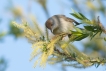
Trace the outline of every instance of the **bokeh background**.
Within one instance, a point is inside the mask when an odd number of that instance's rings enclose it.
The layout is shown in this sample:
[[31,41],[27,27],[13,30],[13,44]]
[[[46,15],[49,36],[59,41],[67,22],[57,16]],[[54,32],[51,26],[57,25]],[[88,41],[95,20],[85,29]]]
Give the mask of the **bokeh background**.
[[[34,22],[38,23],[38,24],[44,31],[44,25],[46,20],[51,16],[58,14],[63,14],[76,20],[78,21],[80,21],[69,14],[70,13],[72,13],[72,9],[73,9],[78,12],[80,12],[90,19],[96,19],[98,15],[99,17],[100,15],[100,19],[103,25],[106,26],[105,24],[106,22],[106,0],[0,0],[0,71],[51,71],[73,71],[88,71],[92,70],[101,71],[106,71],[106,67],[104,66],[100,66],[97,68],[94,66],[86,68],[77,68],[69,66],[62,66],[62,64],[60,63],[53,65],[51,65],[47,64],[47,65],[44,69],[38,66],[35,68],[33,68],[34,60],[33,61],[29,61],[31,52],[31,45],[25,37],[23,36],[22,31],[23,30],[18,29],[11,24],[12,21],[17,21],[15,22],[21,23],[23,19],[31,23],[32,19],[30,18],[33,17]],[[104,43],[101,41],[95,40],[92,42],[97,41],[97,43],[93,43],[86,40],[87,43],[82,43],[86,41],[85,40],[80,42],[75,42],[76,46],[79,50],[84,52],[88,54],[92,53],[95,56],[99,54],[105,58],[106,58],[106,47],[100,44]],[[101,53],[98,53],[99,52]]]

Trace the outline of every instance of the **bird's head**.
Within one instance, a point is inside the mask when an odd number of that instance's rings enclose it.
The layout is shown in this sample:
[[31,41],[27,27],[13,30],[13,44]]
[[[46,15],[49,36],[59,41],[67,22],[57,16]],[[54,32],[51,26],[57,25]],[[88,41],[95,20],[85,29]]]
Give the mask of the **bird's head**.
[[45,25],[53,34],[53,32],[57,27],[58,29],[58,24],[53,18],[49,18],[46,22]]

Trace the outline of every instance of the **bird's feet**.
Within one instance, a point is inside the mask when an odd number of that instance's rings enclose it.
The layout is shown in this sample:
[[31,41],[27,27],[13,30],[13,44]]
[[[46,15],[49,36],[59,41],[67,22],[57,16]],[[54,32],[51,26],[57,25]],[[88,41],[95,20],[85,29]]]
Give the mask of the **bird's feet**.
[[66,33],[62,33],[61,35],[60,33],[61,39],[62,40],[63,40],[65,36],[66,38],[67,34]]

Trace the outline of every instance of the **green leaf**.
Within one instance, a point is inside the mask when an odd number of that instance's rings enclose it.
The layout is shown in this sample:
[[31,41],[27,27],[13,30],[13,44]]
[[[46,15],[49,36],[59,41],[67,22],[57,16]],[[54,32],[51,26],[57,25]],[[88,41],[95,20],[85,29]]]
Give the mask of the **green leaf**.
[[73,53],[72,55],[75,59],[77,57],[76,53]]
[[106,38],[103,39],[106,41]]
[[80,19],[81,20],[89,20],[90,22],[90,20],[86,18],[83,14],[78,12],[78,13],[73,10],[73,13],[69,13],[76,18]]
[[86,34],[82,34],[84,35],[78,36],[73,40],[78,41],[79,41],[89,36]]
[[89,36],[88,34],[84,34],[82,33],[81,35],[81,32],[79,36],[79,33],[75,32],[71,34],[73,35],[70,37],[71,42],[72,41],[79,41]]
[[91,24],[92,26],[93,22],[92,21],[85,19],[84,20],[83,18],[82,23]]
[[83,17],[83,19],[89,20],[90,22],[90,20],[85,17],[82,13],[78,13]]
[[84,26],[85,29],[89,31],[93,31],[93,28],[90,26]]
[[71,15],[78,19],[83,20],[83,19],[76,14],[72,13],[70,13]]
[[82,33],[75,31],[71,31],[73,35],[79,36],[83,34]]
[[91,37],[91,41],[92,39],[92,38],[96,36],[99,32],[95,32]]
[[84,26],[85,29],[89,31],[96,32],[97,32],[98,28],[99,27],[93,26]]
[[91,38],[93,36],[93,32],[90,32],[89,35]]
[[88,24],[92,24],[94,23],[87,18],[81,13],[79,12],[75,12],[72,8],[73,13],[69,13],[76,18],[81,20],[83,24],[84,23]]
[[78,33],[83,33],[81,29],[76,27],[74,27],[76,31],[80,32]]

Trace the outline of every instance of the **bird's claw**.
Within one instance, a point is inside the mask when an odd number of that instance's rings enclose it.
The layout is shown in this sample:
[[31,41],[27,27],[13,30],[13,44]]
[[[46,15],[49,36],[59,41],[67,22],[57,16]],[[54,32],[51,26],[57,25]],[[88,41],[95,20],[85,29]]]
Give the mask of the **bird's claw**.
[[60,33],[61,39],[62,40],[63,40],[65,36],[66,38],[67,34],[66,33],[62,33],[61,35]]

